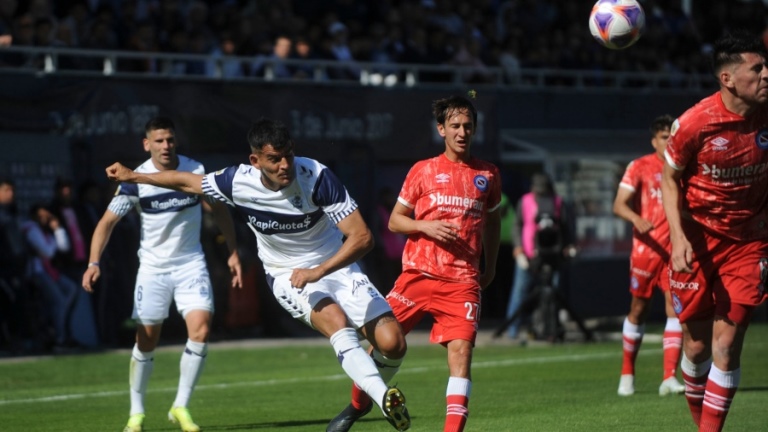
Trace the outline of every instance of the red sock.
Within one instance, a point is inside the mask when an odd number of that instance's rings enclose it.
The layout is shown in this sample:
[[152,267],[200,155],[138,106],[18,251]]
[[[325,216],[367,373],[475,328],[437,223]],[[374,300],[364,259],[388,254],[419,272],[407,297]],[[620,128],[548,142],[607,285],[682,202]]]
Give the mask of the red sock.
[[632,339],[624,335],[623,338],[623,352],[622,375],[634,375],[635,371],[635,361],[639,351],[642,341],[642,335],[637,339]]
[[354,408],[360,411],[368,407],[369,404],[372,403],[370,396],[354,383],[353,384],[351,395],[351,403]]
[[468,415],[468,404],[469,398],[463,395],[454,395],[456,394],[446,396],[447,410],[444,432],[459,432],[463,431]]
[[685,385],[685,394],[694,423],[699,426],[702,413],[702,405],[708,378],[706,374],[699,377],[694,377],[687,374],[683,370],[683,377]]
[[471,392],[471,381],[465,378],[454,377],[450,377],[448,383],[446,393],[446,400],[447,408],[444,432],[462,432],[466,423],[468,415],[468,404]]
[[722,371],[713,366],[706,384],[706,390],[703,401],[703,406],[699,431],[702,432],[720,432],[723,428],[729,409],[737,390],[740,377],[740,368],[733,371]]
[[682,343],[682,332],[672,331],[665,330],[663,334],[663,369],[664,367],[663,379],[676,376],[676,372],[677,366],[680,360]]

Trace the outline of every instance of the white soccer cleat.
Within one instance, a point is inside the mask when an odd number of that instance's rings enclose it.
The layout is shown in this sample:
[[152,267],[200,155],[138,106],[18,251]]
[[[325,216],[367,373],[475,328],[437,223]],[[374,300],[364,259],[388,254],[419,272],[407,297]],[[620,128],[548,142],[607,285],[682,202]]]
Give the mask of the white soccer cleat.
[[626,375],[621,375],[617,394],[620,396],[630,396],[635,393],[634,384],[634,375],[624,374]]
[[685,392],[685,386],[681,383],[673,376],[664,380],[661,384],[659,388],[659,396],[665,396],[671,394],[681,394]]

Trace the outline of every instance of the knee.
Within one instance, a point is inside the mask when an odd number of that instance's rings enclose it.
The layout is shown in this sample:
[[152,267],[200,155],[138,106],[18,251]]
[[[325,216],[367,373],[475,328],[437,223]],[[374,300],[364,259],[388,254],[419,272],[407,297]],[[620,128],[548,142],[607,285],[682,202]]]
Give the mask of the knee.
[[209,324],[205,323],[190,329],[188,329],[188,338],[195,342],[207,342],[209,334]]
[[695,363],[700,363],[707,360],[711,357],[711,351],[708,346],[706,342],[702,340],[686,340],[685,343],[685,353],[689,360]]
[[400,332],[382,332],[382,334],[377,334],[376,347],[384,356],[393,359],[400,359],[405,356],[407,349],[407,344],[404,335]]

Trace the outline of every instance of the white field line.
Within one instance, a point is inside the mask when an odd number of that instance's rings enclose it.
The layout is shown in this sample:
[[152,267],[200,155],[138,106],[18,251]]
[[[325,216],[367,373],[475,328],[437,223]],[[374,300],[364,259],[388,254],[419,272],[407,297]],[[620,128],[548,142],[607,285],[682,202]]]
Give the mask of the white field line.
[[[479,362],[473,362],[472,369],[491,368],[536,364],[542,364],[562,362],[581,362],[622,356],[622,351],[612,351],[599,353],[542,357],[536,357]],[[288,378],[243,382],[197,385],[195,391],[210,389],[223,389],[239,387],[280,385],[303,382],[313,382],[349,380],[347,374],[336,374],[332,375],[315,377]],[[128,394],[127,390],[111,391],[69,394],[25,399],[10,399],[0,400],[0,406],[35,403],[65,401],[92,398],[98,398],[118,396],[124,396]],[[415,367],[407,367],[400,371],[399,374],[417,374],[438,370],[443,371],[446,367],[443,362],[438,365]],[[176,387],[170,388],[150,389],[147,392],[156,393],[170,393],[178,391]],[[639,354],[644,355],[657,354],[661,353],[662,349],[643,349]]]

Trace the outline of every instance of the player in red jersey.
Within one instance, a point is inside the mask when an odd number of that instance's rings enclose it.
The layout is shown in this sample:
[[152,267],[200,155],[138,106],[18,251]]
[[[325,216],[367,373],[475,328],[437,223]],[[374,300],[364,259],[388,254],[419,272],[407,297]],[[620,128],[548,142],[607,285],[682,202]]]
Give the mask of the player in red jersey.
[[674,120],[670,115],[655,118],[651,125],[651,143],[655,152],[636,159],[629,164],[619,185],[613,208],[615,214],[633,224],[633,243],[630,261],[630,291],[632,298],[629,312],[623,323],[623,360],[618,395],[627,396],[634,394],[635,362],[643,339],[646,319],[650,310],[650,302],[656,286],[664,292],[667,319],[663,337],[664,356],[663,361],[663,379],[659,389],[660,396],[683,393],[685,387],[676,379],[676,369],[680,358],[682,343],[682,329],[673,309],[667,283],[662,282],[668,277],[666,269],[669,258],[669,230],[661,200],[661,174],[664,163],[664,153],[670,134],[670,128]]
[[[447,410],[444,431],[462,431],[467,420],[471,383],[471,359],[480,316],[481,290],[490,284],[495,274],[500,231],[501,178],[496,165],[471,157],[470,149],[477,121],[477,111],[469,99],[455,96],[433,102],[433,109],[438,131],[445,141],[445,152],[437,157],[417,162],[408,173],[390,218],[389,230],[409,235],[402,258],[403,271],[387,299],[406,334],[428,313],[435,319],[430,338],[433,343],[439,343],[447,348],[449,375],[446,396]],[[366,413],[372,401],[354,385],[352,403],[328,425],[327,431],[348,431],[356,420]],[[481,273],[481,255],[484,259]]]
[[740,360],[745,334],[755,307],[766,299],[765,282],[768,265],[768,103],[768,54],[764,45],[758,38],[743,34],[730,34],[718,40],[713,51],[715,72],[721,90],[699,102],[675,121],[665,155],[667,163],[663,168],[662,198],[670,230],[671,250],[669,283],[674,307],[684,330],[682,369],[690,411],[700,431],[721,431],[740,380]]

